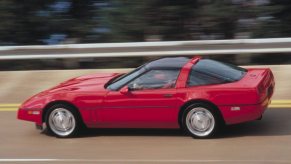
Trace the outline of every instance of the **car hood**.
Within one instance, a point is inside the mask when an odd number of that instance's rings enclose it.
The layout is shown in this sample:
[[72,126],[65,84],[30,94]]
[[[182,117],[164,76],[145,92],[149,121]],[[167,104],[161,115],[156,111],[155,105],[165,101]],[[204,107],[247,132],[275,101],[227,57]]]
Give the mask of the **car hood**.
[[86,75],[70,79],[64,82],[63,82],[56,86],[44,92],[47,92],[45,93],[52,92],[53,92],[61,90],[82,90],[88,88],[93,87],[96,89],[104,89],[104,85],[110,80],[114,77],[115,77],[121,74],[118,73],[98,73],[94,74]]
[[[107,91],[104,87],[104,86],[108,81],[117,76],[121,74],[117,73],[97,73],[99,74],[94,74],[82,76],[74,78],[71,79],[61,83],[58,85],[35,95],[26,100],[21,106],[21,108],[43,108],[43,106],[39,107],[39,105],[42,105],[48,103],[45,101],[49,101],[47,96],[55,95],[56,94],[61,97],[71,93],[74,92],[83,92],[98,91],[100,94]],[[36,104],[38,106],[30,106]]]

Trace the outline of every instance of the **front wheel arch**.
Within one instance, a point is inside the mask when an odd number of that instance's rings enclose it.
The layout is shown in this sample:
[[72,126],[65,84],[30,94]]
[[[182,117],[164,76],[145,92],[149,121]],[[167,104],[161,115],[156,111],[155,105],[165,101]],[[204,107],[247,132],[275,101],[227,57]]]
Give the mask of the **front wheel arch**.
[[65,105],[71,107],[71,109],[75,110],[75,111],[77,114],[83,126],[85,127],[85,125],[80,112],[78,108],[74,105],[71,103],[67,101],[61,100],[56,100],[58,101],[53,101],[49,103],[43,108],[42,117],[42,122],[45,122],[45,118],[48,111],[52,106],[59,104]]

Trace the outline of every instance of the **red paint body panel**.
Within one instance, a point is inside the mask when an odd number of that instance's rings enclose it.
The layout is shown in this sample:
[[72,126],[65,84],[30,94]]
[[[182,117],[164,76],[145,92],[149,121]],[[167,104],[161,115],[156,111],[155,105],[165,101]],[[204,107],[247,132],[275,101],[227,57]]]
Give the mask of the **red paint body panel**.
[[[183,102],[177,98],[176,93],[176,89],[159,89],[154,92],[152,90],[138,91],[129,92],[128,94],[123,94],[118,91],[108,93],[105,98],[101,109],[96,111],[97,123],[98,121],[97,127],[106,127],[129,128],[170,128],[179,127],[177,120],[177,116],[179,111],[179,107]],[[172,97],[163,97],[167,94]]]
[[[42,118],[39,116],[42,115],[42,110],[36,109],[26,109],[20,108],[18,111],[18,119],[20,119],[34,122],[39,125],[43,124],[42,123]],[[29,114],[33,111],[39,111],[40,113],[39,115]]]
[[221,111],[226,123],[229,124],[234,124],[249,121],[255,120],[261,117],[267,107],[270,102],[270,101],[268,98],[262,102],[258,104],[250,105],[237,105],[242,109],[239,111],[231,111],[231,106],[219,106],[220,111]]
[[[178,117],[182,106],[189,101],[196,100],[201,100],[209,102],[216,106],[221,113],[226,124],[234,124],[254,120],[260,117],[267,107],[273,94],[275,84],[273,75],[270,69],[250,69],[241,80],[234,82],[222,84],[200,86],[190,87],[186,87],[186,82],[190,73],[192,66],[198,62],[200,58],[190,60],[183,66],[177,79],[175,88],[167,89],[153,89],[132,91],[127,93],[122,93],[119,91],[113,91],[105,89],[105,84],[114,77],[119,76],[119,74],[98,74],[82,76],[69,80],[36,95],[24,102],[19,109],[18,114],[19,119],[35,122],[37,124],[42,124],[43,120],[43,111],[48,104],[58,101],[64,101],[72,104],[78,109],[84,122],[88,127],[103,128],[179,128]],[[39,114],[29,114],[29,111],[40,111]],[[232,107],[239,107],[241,110],[232,110]]]

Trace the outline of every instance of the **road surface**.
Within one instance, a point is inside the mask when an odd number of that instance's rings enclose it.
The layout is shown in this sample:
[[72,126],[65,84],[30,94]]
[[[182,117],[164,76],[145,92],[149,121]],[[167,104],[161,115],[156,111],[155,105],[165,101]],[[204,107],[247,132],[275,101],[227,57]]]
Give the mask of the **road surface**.
[[230,126],[220,135],[216,138],[210,139],[194,139],[178,130],[146,129],[103,129],[89,130],[85,132],[78,138],[64,139],[60,139],[41,132],[35,129],[33,123],[16,120],[16,111],[0,112],[0,121],[1,129],[0,134],[1,138],[0,143],[0,163],[83,163],[104,163],[108,164],[133,163],[218,163],[239,163],[291,163],[291,108],[286,108],[282,109],[276,108],[272,108],[266,112],[263,119],[259,121],[255,121],[243,124]]

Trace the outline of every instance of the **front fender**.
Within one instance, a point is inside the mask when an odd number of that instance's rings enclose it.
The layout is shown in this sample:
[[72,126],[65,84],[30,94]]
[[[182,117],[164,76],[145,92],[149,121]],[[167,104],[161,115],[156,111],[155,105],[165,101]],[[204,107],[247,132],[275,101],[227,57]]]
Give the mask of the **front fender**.
[[40,125],[43,123],[43,119],[42,114],[43,116],[43,111],[47,104],[49,104],[49,103],[57,100],[70,101],[70,100],[65,98],[69,97],[65,95],[69,93],[64,93],[46,94],[40,93],[38,94],[33,96],[27,100],[23,103],[21,105],[18,110],[17,118],[23,120],[35,122],[35,123]]

